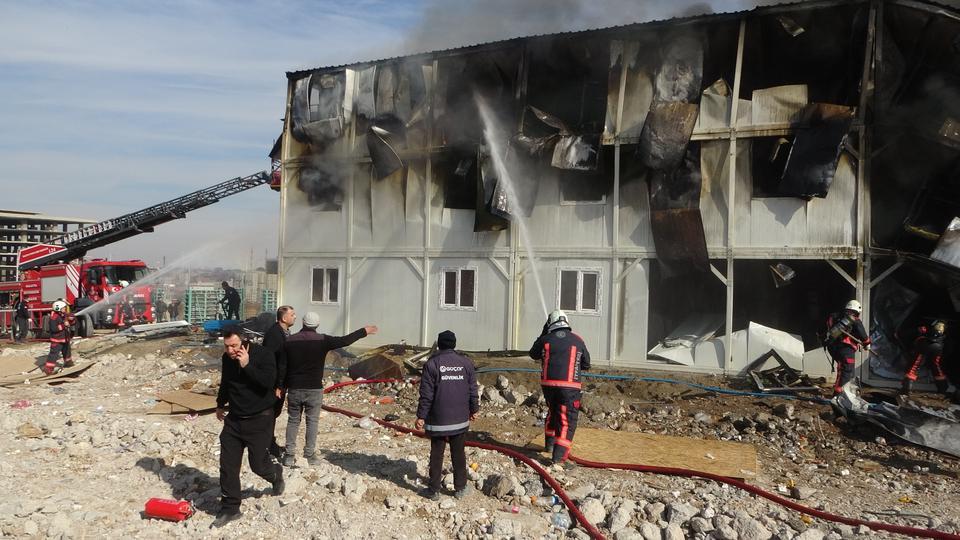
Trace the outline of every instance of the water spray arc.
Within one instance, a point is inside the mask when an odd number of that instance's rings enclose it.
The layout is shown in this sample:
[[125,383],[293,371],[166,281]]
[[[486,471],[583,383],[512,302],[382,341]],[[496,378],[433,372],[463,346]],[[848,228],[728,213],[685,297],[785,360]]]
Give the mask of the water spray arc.
[[502,137],[503,130],[496,129],[497,125],[494,114],[487,103],[478,92],[474,96],[483,126],[484,138],[489,148],[491,157],[497,176],[498,183],[506,193],[511,223],[517,226],[521,242],[526,252],[544,316],[549,312],[548,305],[545,298],[536,260],[525,218],[520,211],[516,192],[511,173],[505,162],[506,150],[506,145]]

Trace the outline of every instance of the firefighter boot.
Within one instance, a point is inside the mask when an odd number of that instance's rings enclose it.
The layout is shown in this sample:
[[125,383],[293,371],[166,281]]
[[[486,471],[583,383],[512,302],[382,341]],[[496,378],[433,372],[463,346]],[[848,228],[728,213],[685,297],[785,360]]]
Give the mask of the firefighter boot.
[[911,391],[912,383],[912,381],[908,379],[904,379],[902,383],[900,394],[905,395],[909,395]]
[[935,384],[938,392],[945,395],[949,387],[949,382],[945,379],[935,379]]
[[60,371],[60,367],[56,363],[50,362],[46,362],[42,368],[43,373],[47,375],[52,375]]
[[69,368],[75,366],[75,362],[71,359],[66,359],[63,364],[64,367]]

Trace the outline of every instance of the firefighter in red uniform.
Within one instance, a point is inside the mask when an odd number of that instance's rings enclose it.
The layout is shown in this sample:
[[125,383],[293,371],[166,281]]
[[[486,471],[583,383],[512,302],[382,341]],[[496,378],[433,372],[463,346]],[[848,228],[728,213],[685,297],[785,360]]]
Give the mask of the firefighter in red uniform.
[[[74,317],[68,313],[68,308],[66,302],[57,299],[52,306],[53,310],[48,319],[46,329],[50,337],[50,349],[45,364],[42,369],[45,374],[50,375],[61,371],[63,367],[70,367],[74,365],[72,358],[70,345],[71,333],[70,327],[73,323]],[[59,362],[61,355],[63,360]]]
[[855,369],[855,352],[861,348],[869,348],[871,341],[860,319],[861,305],[857,300],[850,300],[842,312],[831,314],[827,321],[827,335],[824,344],[836,366],[837,376],[834,386],[834,395],[841,393],[842,387],[854,377]]
[[932,372],[938,392],[946,394],[949,386],[949,382],[942,366],[942,360],[945,337],[945,324],[941,321],[934,321],[930,328],[922,324],[918,329],[918,334],[913,343],[911,354],[912,360],[910,365],[904,376],[901,393],[906,395],[910,393],[912,385],[918,378],[918,371],[926,360],[928,367]]
[[590,369],[590,355],[582,339],[572,331],[564,311],[557,310],[550,313],[541,335],[535,342],[529,352],[530,357],[542,362],[541,384],[545,400],[548,406],[548,414],[544,426],[546,451],[551,454],[554,464],[564,462],[568,457],[576,429],[581,400],[580,371]]

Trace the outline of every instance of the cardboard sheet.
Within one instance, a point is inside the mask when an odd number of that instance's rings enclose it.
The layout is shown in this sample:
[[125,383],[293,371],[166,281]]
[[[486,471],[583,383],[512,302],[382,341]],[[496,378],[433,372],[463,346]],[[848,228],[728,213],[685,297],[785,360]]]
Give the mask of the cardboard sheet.
[[81,361],[72,367],[64,369],[60,372],[52,375],[44,375],[39,366],[44,362],[27,356],[13,356],[0,359],[0,386],[13,386],[22,384],[28,379],[32,384],[39,383],[57,383],[76,376],[91,367],[96,362]]
[[208,411],[216,409],[216,395],[201,394],[185,390],[176,390],[159,396],[157,405],[148,412],[151,414],[177,414]]
[[[749,444],[632,432],[627,432],[586,428],[577,428],[571,452],[573,456],[592,461],[612,463],[621,463],[692,469],[729,477],[743,479],[756,477],[758,466],[756,449]],[[543,433],[539,432],[529,440],[527,447],[543,451]]]

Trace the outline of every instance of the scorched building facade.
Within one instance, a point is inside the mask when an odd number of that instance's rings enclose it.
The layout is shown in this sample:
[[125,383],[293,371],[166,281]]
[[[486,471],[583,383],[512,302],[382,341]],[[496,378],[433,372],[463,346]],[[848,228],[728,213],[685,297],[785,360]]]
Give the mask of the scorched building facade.
[[[452,329],[464,350],[526,349],[540,332],[547,310],[564,308],[600,365],[739,372],[782,333],[804,343],[794,363],[816,373],[830,370],[816,338],[827,314],[853,297],[862,300],[869,321],[871,290],[900,259],[874,260],[871,248],[871,175],[876,183],[878,112],[911,102],[912,85],[923,84],[925,57],[907,37],[913,26],[958,31],[954,14],[935,5],[909,1],[815,2],[578,32],[530,37],[384,60],[289,73],[287,112],[282,140],[280,302],[321,314],[323,331],[341,333],[368,323],[380,325],[377,341],[430,344],[439,331]],[[913,194],[890,196],[895,212],[907,213]],[[879,240],[893,247],[894,232]]]

